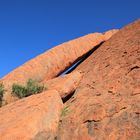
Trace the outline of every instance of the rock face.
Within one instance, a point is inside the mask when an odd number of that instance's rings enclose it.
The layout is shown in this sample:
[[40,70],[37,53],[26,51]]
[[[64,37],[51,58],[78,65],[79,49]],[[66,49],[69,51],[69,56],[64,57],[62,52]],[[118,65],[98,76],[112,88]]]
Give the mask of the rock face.
[[41,94],[35,95],[29,97],[15,102],[1,108],[0,111],[0,139],[3,140],[39,140],[39,138],[46,140],[53,140],[56,134],[58,127],[59,118],[62,110],[63,104],[61,99],[57,91],[53,90],[48,91]]
[[118,33],[117,33],[109,40],[101,45],[94,53],[75,69],[77,70],[81,70],[83,74],[83,77],[80,83],[73,96],[65,105],[69,111],[68,112],[60,123],[60,126],[57,138],[59,140],[136,140],[140,139],[140,20],[139,20],[121,29]]
[[[98,33],[85,36],[58,46],[30,61],[25,64],[3,78],[2,80],[8,91],[5,97],[6,101],[11,102],[11,98],[9,101],[8,95],[11,96],[9,91],[13,82],[23,83],[29,78],[45,84],[50,89],[46,92],[23,99],[10,104],[1,108],[0,109],[0,139],[5,140],[140,140],[140,20],[139,20],[125,27],[118,31],[114,30],[109,31],[102,34]],[[82,57],[89,51],[95,47],[96,45],[96,50],[87,58],[83,62],[83,58],[75,68],[71,70],[71,73],[63,77],[52,78],[56,76]],[[63,105],[61,98],[67,98]],[[72,93],[74,93],[72,97],[67,97]],[[104,41],[105,43],[99,44]]]
[[110,30],[106,32],[103,33],[104,37],[105,42],[106,41],[112,37],[112,35],[113,35],[119,31],[115,29],[111,29],[113,30]]
[[76,71],[77,72],[73,72],[67,75],[60,77],[49,80],[46,80],[42,81],[42,85],[43,83],[47,88],[47,89],[51,90],[55,90],[58,91],[62,99],[64,99],[68,96],[72,94],[75,90],[80,82],[82,78],[82,74],[80,72]]
[[45,78],[49,80],[50,79],[55,77],[69,67],[74,63],[76,62],[88,52],[94,48],[101,43],[105,41],[118,31],[119,30],[112,30],[114,31],[110,31],[109,34],[104,33],[106,34],[96,33],[87,35],[82,37],[65,43],[57,46],[54,48],[50,50],[31,60],[20,67],[16,69],[4,77],[2,79],[3,82],[7,91],[4,96],[4,101],[7,103],[14,101],[14,97],[13,99],[11,93],[11,88],[13,84],[14,83],[25,84],[29,78],[30,78],[39,82],[43,80]]

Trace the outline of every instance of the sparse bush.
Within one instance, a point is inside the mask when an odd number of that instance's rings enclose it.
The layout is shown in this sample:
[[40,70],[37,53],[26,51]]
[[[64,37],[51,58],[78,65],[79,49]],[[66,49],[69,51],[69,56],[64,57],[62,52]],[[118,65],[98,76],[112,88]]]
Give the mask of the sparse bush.
[[68,106],[67,106],[65,107],[64,107],[61,113],[61,118],[65,117],[70,111]]
[[13,84],[12,89],[12,93],[19,97],[20,98],[26,97],[27,93],[27,90],[24,86],[16,84]]
[[4,86],[1,82],[0,84],[0,107],[2,104],[3,96],[5,89],[4,91]]
[[41,85],[37,84],[36,82],[31,79],[29,79],[27,83],[26,90],[27,88],[28,95],[36,94],[41,92],[46,89],[45,88],[43,85]]
[[46,90],[46,88],[42,85],[40,85],[36,82],[31,79],[29,79],[26,84],[26,86],[24,86],[17,84],[13,84],[12,89],[12,93],[19,97],[20,98],[26,97],[31,95],[40,93],[44,90]]

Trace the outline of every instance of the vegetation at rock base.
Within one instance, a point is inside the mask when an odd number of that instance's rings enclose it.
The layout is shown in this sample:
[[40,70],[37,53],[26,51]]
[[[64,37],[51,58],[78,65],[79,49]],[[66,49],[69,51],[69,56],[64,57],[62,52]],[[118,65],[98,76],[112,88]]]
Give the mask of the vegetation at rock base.
[[0,107],[2,104],[2,100],[3,96],[5,89],[4,91],[4,86],[1,82],[0,85]]
[[17,84],[13,84],[12,89],[12,94],[13,94],[20,98],[27,97],[31,95],[40,93],[45,90],[46,90],[46,86],[45,88],[44,85],[41,85],[39,84],[35,81],[31,79],[29,79],[26,84],[25,86]]
[[69,112],[69,109],[67,105],[66,107],[64,107],[61,114],[61,118],[65,117]]

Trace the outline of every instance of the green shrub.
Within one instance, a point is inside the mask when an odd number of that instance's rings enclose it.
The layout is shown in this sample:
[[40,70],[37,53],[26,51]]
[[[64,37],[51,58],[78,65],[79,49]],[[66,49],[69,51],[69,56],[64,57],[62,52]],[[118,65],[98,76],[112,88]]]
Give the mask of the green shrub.
[[30,95],[40,93],[45,89],[45,87],[36,83],[36,82],[31,79],[29,79],[27,83],[27,87],[26,88],[29,96]]
[[26,97],[27,91],[27,90],[24,86],[16,84],[13,84],[12,89],[12,93],[13,93],[20,98]]
[[2,101],[4,92],[5,90],[4,91],[4,86],[1,82],[0,85],[0,107],[2,105]]
[[61,113],[61,118],[65,117],[70,111],[68,106],[67,106],[65,107],[64,107]]
[[13,84],[12,89],[12,93],[14,94],[20,98],[26,97],[31,95],[40,93],[44,90],[47,89],[42,85],[40,85],[31,79],[29,79],[26,84],[26,86],[24,86],[17,84]]

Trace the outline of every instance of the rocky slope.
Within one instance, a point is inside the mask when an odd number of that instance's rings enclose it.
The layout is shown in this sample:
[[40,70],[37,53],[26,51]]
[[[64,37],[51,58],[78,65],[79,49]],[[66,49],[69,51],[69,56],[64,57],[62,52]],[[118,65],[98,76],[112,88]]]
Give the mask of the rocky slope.
[[[35,95],[11,103],[11,98],[9,101],[7,96],[4,97],[9,104],[1,108],[0,109],[0,139],[5,140],[85,140],[140,140],[140,20],[137,20],[118,31],[114,30],[101,34],[91,34],[67,43],[65,43],[28,62],[3,78],[1,79],[8,90],[6,94],[11,95],[10,88],[13,82],[25,83],[28,78],[32,78],[48,86],[48,91]],[[53,78],[84,56],[92,49],[92,54],[83,61],[81,61],[75,69],[73,69],[71,73],[62,77]],[[31,67],[37,67],[37,69],[31,73]]]
[[119,30],[112,30],[105,33],[96,33],[90,34],[74,40],[67,42],[57,46],[42,54],[33,59],[21,66],[16,69],[1,79],[6,89],[6,93],[4,94],[4,98],[3,100],[7,103],[9,103],[16,100],[15,99],[11,94],[11,88],[13,84],[14,83],[25,84],[28,79],[30,78],[39,82],[43,80],[44,78],[48,80],[55,77],[76,62],[87,53],[93,49],[97,47],[96,46],[105,41],[109,39],[112,35],[118,31]]
[[103,44],[88,58],[75,69],[77,70],[81,70],[83,74],[83,78],[80,83],[75,92],[73,97],[65,104],[69,111],[60,123],[60,126],[58,134],[58,140],[136,140],[140,139],[140,20],[139,20],[121,29],[118,33],[117,33],[109,40]]

